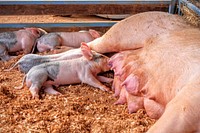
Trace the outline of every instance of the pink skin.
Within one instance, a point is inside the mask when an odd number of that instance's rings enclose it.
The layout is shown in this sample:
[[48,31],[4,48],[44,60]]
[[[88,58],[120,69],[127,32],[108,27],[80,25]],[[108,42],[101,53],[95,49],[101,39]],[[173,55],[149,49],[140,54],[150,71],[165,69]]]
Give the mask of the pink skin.
[[120,95],[121,90],[122,86],[121,88],[121,82],[122,82],[119,78],[121,77],[117,76],[114,76],[113,84],[112,85],[112,89],[114,92],[114,96],[117,97]]
[[144,98],[144,107],[146,111],[148,116],[154,119],[157,119],[161,117],[164,112],[164,106],[163,106],[155,101],[147,98]]
[[[139,66],[137,60],[138,60],[138,56],[136,55],[142,50],[138,50],[134,51],[130,51],[122,52],[118,53],[111,57],[109,63],[114,71],[115,72],[113,84],[112,88],[113,88],[115,93],[114,94],[115,97],[119,96],[119,98],[114,104],[118,105],[119,104],[125,104],[127,101],[128,109],[129,113],[132,113],[144,108],[144,101],[143,97],[139,96],[134,96],[139,94],[139,81],[138,77],[132,74],[131,73],[131,72],[136,70]],[[130,73],[130,74],[128,77],[127,75]]]
[[126,98],[127,92],[125,88],[126,87],[121,87],[121,89],[119,97],[119,99],[113,104],[118,105],[125,104],[127,101],[127,96]]
[[78,58],[83,56],[81,48],[77,49],[73,49],[57,54],[48,55],[45,57],[48,57],[52,60],[50,61],[54,61],[65,60]]
[[[140,108],[145,108],[148,115],[152,118],[159,119],[150,129],[147,133],[156,133],[161,132],[165,133],[172,132],[180,133],[185,132],[200,132],[200,115],[199,110],[200,106],[199,102],[200,98],[199,87],[199,80],[200,76],[199,72],[200,52],[200,29],[184,29],[183,30],[170,32],[166,34],[161,35],[148,41],[143,50],[138,55],[140,64],[138,68],[134,66],[120,76],[121,81],[127,80],[127,83],[130,83],[130,88],[126,88],[126,86],[122,86],[119,99],[115,104],[123,104],[127,102],[128,106],[129,112],[136,111]],[[140,91],[143,95],[143,97],[136,98],[136,101],[131,89],[129,89],[136,85],[131,84],[139,79]],[[124,68],[127,68],[129,63],[125,61]],[[138,78],[133,78],[136,74]],[[132,75],[129,77],[130,73]],[[145,74],[144,76],[143,71]],[[128,93],[131,92],[132,94]]]
[[155,11],[154,12],[150,12],[140,13],[133,15],[119,22],[110,28],[103,36],[92,41],[88,43],[89,47],[93,50],[100,53],[118,52],[126,50],[131,50],[143,47],[146,42],[149,39],[158,35],[167,33],[167,32],[175,30],[185,29],[186,27],[190,27],[185,21],[183,18],[177,15],[173,15],[165,12],[161,12]]
[[117,73],[121,74],[120,73],[120,71],[123,66],[124,62],[124,59],[126,59],[130,56],[134,55],[140,50],[130,50],[126,51],[120,52],[112,56],[109,61],[109,65],[111,65],[111,70],[112,68],[115,72],[115,75],[119,75]]
[[126,71],[127,67],[125,70],[124,67],[126,67],[127,64],[132,63],[129,65],[135,65],[133,66],[137,67],[137,63],[135,63],[138,58],[137,54],[142,50],[140,49],[137,50],[130,50],[121,52],[116,54],[111,57],[109,61],[109,65],[111,66],[111,69],[113,69],[115,73],[115,75],[120,76],[125,72],[122,71]]
[[123,55],[122,53],[118,53],[114,55],[110,58],[110,59],[108,63],[110,66],[112,71],[113,69],[115,73],[113,82],[112,89],[114,91],[114,95],[115,97],[119,96],[121,89],[121,81],[117,78],[119,78],[116,74],[117,69],[119,69],[123,66],[120,66],[123,64],[119,62],[122,61],[124,56]]
[[143,102],[144,104],[144,100],[143,97],[136,96],[132,95],[129,93],[128,92],[125,88],[126,87],[122,87],[120,93],[119,99],[113,104],[117,105],[124,104],[127,102],[128,108],[128,112],[131,113],[137,112],[139,109],[143,109],[144,107]]
[[[119,104],[123,104],[126,102],[127,102],[128,108],[129,113],[133,113],[138,111],[139,109],[143,109],[144,107],[144,100],[142,96],[141,97],[140,88],[143,86],[138,85],[141,83],[141,85],[143,85],[143,80],[142,82],[140,80],[139,82],[139,77],[133,74],[132,73],[132,72],[136,72],[136,74],[142,75],[141,70],[137,68],[140,68],[138,64],[138,57],[134,54],[128,56],[124,62],[123,66],[124,65],[121,69],[121,74],[118,74],[120,75],[114,77],[114,79],[113,86],[117,86],[119,87],[115,89],[115,92],[116,96],[119,92],[120,93],[118,101],[115,103]],[[130,62],[132,58],[133,60],[134,61]],[[137,53],[139,53],[138,50]],[[131,73],[130,74],[130,75],[127,74]],[[127,62],[127,66],[126,64]],[[119,78],[116,78],[117,77]]]
[[48,54],[57,54],[65,52],[69,50],[71,50],[75,48],[64,46],[57,46],[54,50],[48,51]]
[[113,82],[113,79],[102,76],[97,76],[97,78],[100,82],[104,82],[109,83]]
[[138,57],[135,55],[141,51],[142,50],[133,50],[135,51],[129,50],[131,51],[124,51],[117,54],[116,54],[110,58],[109,63],[112,67],[110,68],[113,68],[115,73],[114,78],[113,84],[112,87],[115,93],[114,95],[115,97],[119,96],[123,80],[126,79],[127,75],[137,68],[138,67],[138,63],[135,61],[138,60]]
[[52,85],[51,85],[46,85],[44,89],[44,93],[45,92],[49,94],[56,95],[60,95],[61,93],[57,91],[55,89],[54,90]]
[[[16,43],[10,47],[2,48],[2,46],[0,46],[0,53],[4,53],[0,55],[0,58],[4,61],[8,60],[12,57],[9,56],[9,52],[13,52],[17,53],[21,52],[22,53],[27,54],[32,52],[35,46],[35,42],[37,38],[38,38],[44,34],[46,34],[46,31],[43,30],[39,28],[25,28],[17,31],[13,31],[13,32],[16,36]],[[3,49],[4,51],[4,52],[2,51]],[[12,37],[11,39],[13,39]]]
[[115,73],[116,72],[119,71],[122,66],[123,56],[123,54],[122,56],[120,52],[118,56],[118,54],[111,57],[112,59],[109,60],[109,66],[110,64],[112,71],[113,69]]
[[[170,32],[166,34],[161,35],[157,38],[152,39],[150,44],[145,45],[144,49],[140,55],[140,59],[143,63],[142,68],[148,76],[148,81],[143,88],[145,100],[144,101],[144,106],[147,113],[150,117],[159,119],[150,129],[147,133],[155,133],[160,132],[165,133],[172,132],[181,133],[185,132],[189,133],[196,132],[200,132],[200,115],[199,111],[200,105],[199,81],[200,75],[199,71],[200,53],[200,29],[185,29],[178,31]],[[144,78],[138,77],[142,80]]]
[[35,40],[41,36],[43,33],[44,35],[44,32],[37,28],[26,28],[18,31],[14,31],[15,35],[16,33],[17,38],[17,42],[13,48],[9,49],[9,52],[15,52],[23,50],[24,54],[27,54],[32,52],[32,49],[35,43]]
[[[144,101],[143,97],[139,96],[135,96],[138,95],[139,91],[138,88],[139,90],[139,82],[138,77],[131,74],[131,75],[128,76],[123,83],[121,83],[119,87],[122,89],[116,89],[115,92],[116,95],[116,91],[120,90],[119,94],[120,92],[119,98],[117,102],[114,103],[117,104],[125,104],[123,103],[127,102],[128,108],[129,113],[133,113],[138,111],[139,109],[143,109],[144,107]],[[117,80],[120,81],[122,80]]]
[[[92,86],[100,89],[104,91],[109,91],[109,88],[102,84],[100,81],[105,82],[112,82],[112,79],[105,77],[101,76],[97,76],[98,73],[103,72],[110,70],[110,67],[107,65],[109,58],[103,55],[102,55],[90,50],[90,48],[84,43],[83,42],[81,48],[83,56],[83,57],[78,58],[70,60],[58,61],[48,63],[35,66],[27,73],[26,83],[29,88],[31,93],[34,98],[39,97],[38,93],[41,87],[43,86],[47,92],[58,94],[58,92],[54,91],[53,90],[52,86],[66,85],[67,84],[84,83],[88,84]],[[59,70],[57,75],[55,79],[51,80],[47,80],[50,75],[47,73],[51,72],[56,72],[56,70]],[[45,70],[44,67],[50,67],[48,70],[52,70],[47,72],[47,68]],[[57,64],[59,64],[59,67],[53,67]],[[40,81],[37,80],[40,79]]]
[[88,31],[70,32],[58,32],[46,34],[46,35],[41,37],[41,38],[37,40],[37,48],[39,52],[42,52],[52,50],[59,46],[66,47],[79,48],[81,44],[81,42],[89,42],[95,39],[100,37],[100,34],[96,31],[91,29]]
[[34,66],[41,64],[45,62],[49,62],[65,60],[69,60],[82,57],[83,55],[81,50],[80,48],[78,49],[73,49],[57,54],[45,55],[29,54],[25,55],[17,62],[10,68],[3,71],[9,71],[16,67],[18,65],[19,70],[24,73],[26,73]]
[[121,87],[120,88],[121,81],[119,81],[119,78],[120,72],[123,66],[123,61],[129,54],[133,52],[134,51],[124,51],[119,53],[118,53],[112,56],[110,59],[108,64],[109,64],[111,68],[114,72],[115,73],[114,78],[113,84],[112,86],[112,90],[116,91],[115,92],[114,96],[117,97],[115,96],[119,96],[120,91]]
[[144,109],[144,101],[143,97],[131,95],[132,94],[127,93],[127,97],[126,95],[127,99],[128,112],[131,113],[129,114],[137,112],[139,109]]
[[200,77],[198,76],[193,83],[197,85],[198,86],[192,85],[193,84],[183,87],[179,94],[168,103],[166,107],[165,111],[158,121],[151,127],[147,133],[155,133],[159,132],[166,133],[170,132],[183,133],[183,132],[188,133],[196,133],[200,132],[200,117],[199,110],[200,106],[199,102],[200,98],[200,94],[196,92],[199,92],[199,82],[198,80]]
[[128,76],[121,85],[121,86],[125,86],[125,87],[128,92],[129,93],[133,95],[137,95],[139,92],[139,81],[138,77],[132,74]]
[[[143,67],[141,65],[141,63],[138,57],[134,54],[135,55],[129,56],[129,57],[125,59],[123,63],[124,63],[122,68],[121,69],[120,75],[122,79],[123,79],[127,78],[130,74],[139,68]],[[139,54],[138,51],[137,53]]]

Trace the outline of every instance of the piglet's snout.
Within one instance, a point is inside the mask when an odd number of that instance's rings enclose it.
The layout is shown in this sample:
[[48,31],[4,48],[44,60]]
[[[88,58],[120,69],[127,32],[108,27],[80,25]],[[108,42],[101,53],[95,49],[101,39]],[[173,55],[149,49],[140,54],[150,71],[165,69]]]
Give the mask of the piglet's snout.
[[109,60],[111,59],[107,58],[106,59],[106,64],[105,62],[106,71],[112,70],[111,69],[112,65],[110,65]]
[[112,65],[109,61],[111,60],[108,58],[107,59],[107,66],[110,70],[111,69]]

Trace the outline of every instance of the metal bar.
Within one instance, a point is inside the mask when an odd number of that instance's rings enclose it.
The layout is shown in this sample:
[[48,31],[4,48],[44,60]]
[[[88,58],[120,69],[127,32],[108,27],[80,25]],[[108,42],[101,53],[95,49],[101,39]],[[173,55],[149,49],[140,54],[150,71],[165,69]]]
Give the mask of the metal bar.
[[107,22],[101,23],[103,22],[87,23],[83,23],[79,22],[81,23],[3,23],[5,24],[1,23],[0,24],[0,28],[17,28],[32,27],[41,27],[45,28],[60,27],[109,27],[113,26],[116,22]]
[[88,4],[96,4],[94,5],[101,4],[170,4],[170,0],[122,0],[124,1],[120,0],[109,0],[105,1],[101,0],[90,1],[80,0],[78,1],[64,0],[50,1],[52,0],[46,1],[41,1],[37,0],[33,1],[22,1],[24,0],[18,1],[4,1],[0,0],[0,5],[42,5],[46,4],[51,5],[57,5],[64,4],[68,5],[73,4],[85,5]]
[[174,14],[175,12],[175,7],[177,0],[171,0],[171,3],[169,7],[169,13]]
[[[181,0],[179,1],[190,9],[194,11],[194,12],[198,14],[199,17],[200,15],[200,9],[193,4],[186,0]],[[180,7],[179,6],[179,8],[180,8]]]
[[181,0],[178,0],[178,15],[182,15],[181,10]]

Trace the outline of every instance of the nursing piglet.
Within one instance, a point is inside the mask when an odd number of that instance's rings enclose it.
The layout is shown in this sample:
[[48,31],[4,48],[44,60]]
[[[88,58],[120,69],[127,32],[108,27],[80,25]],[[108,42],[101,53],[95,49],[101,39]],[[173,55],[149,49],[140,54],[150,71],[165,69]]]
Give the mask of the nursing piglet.
[[64,46],[76,48],[79,48],[81,44],[81,42],[89,42],[99,37],[100,37],[100,33],[94,30],[89,29],[91,30],[87,31],[71,32],[57,32],[49,33],[43,36],[37,40],[37,48],[39,52],[43,52],[45,51],[52,50],[59,46]]
[[68,60],[78,58],[83,56],[82,52],[80,48],[76,49],[72,49],[62,53],[49,55],[45,55],[29,54],[25,55],[16,62],[11,68],[4,70],[5,71],[9,71],[16,67],[17,65],[20,72],[21,72],[26,74],[33,66],[40,65],[40,64],[54,61]]
[[98,88],[104,91],[109,91],[109,88],[102,84],[100,81],[105,82],[110,82],[113,80],[112,79],[102,76],[98,76],[97,74],[101,72],[109,71],[110,69],[108,62],[109,58],[103,55],[90,50],[90,49],[87,45],[83,43],[81,47],[83,57],[78,58],[70,60],[57,61],[53,62],[46,63],[39,65],[35,66],[32,68],[30,70],[26,75],[26,82],[27,88],[28,86],[33,97],[39,97],[38,93],[41,88],[44,87],[45,91],[52,94],[60,94],[52,88],[54,87],[52,86],[64,85],[68,84],[85,83],[97,88]]
[[6,61],[8,61],[10,58],[9,52],[10,53],[23,51],[24,54],[27,54],[32,52],[34,47],[35,47],[35,43],[36,39],[45,34],[47,32],[39,28],[25,28],[20,30],[11,32],[4,32],[0,33],[0,56],[1,60]]

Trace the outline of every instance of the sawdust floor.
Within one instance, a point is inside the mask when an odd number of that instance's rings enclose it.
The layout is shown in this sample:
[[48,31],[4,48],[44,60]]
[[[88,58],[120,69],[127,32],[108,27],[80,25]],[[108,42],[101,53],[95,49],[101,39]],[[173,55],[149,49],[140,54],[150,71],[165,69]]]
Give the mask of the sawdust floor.
[[[20,85],[24,75],[19,72],[17,68],[9,72],[2,71],[7,68],[8,68],[19,59],[23,56],[19,54],[19,56],[13,59],[6,63],[0,62],[0,133],[12,132],[19,133],[25,132],[34,133],[59,133],[63,133],[72,132],[83,133],[87,132],[98,133],[116,133],[118,132],[123,133],[133,132],[137,133],[141,133],[146,132],[149,128],[156,121],[147,117],[144,110],[140,110],[136,113],[128,114],[126,105],[115,105],[113,104],[117,99],[113,97],[113,95],[95,88],[89,86],[85,84],[69,85],[59,87],[58,90],[63,94],[58,96],[45,94],[42,90],[40,94],[41,95],[41,99],[32,99],[29,90],[25,86],[22,90],[17,90],[13,87]],[[110,77],[112,73],[105,74]],[[111,84],[106,84],[107,86],[111,86]]]

